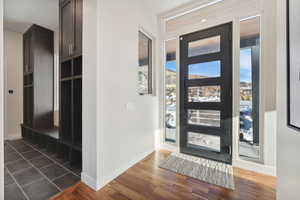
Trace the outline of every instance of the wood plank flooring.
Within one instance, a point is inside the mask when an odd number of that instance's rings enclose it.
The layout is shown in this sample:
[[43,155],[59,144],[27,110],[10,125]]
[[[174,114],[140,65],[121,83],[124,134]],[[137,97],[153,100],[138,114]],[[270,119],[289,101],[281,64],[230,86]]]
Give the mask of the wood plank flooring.
[[276,200],[276,178],[236,168],[234,169],[236,189],[233,191],[209,184],[162,169],[158,167],[158,163],[171,153],[163,150],[153,153],[118,177],[98,192],[94,191],[81,182],[52,198],[51,200]]

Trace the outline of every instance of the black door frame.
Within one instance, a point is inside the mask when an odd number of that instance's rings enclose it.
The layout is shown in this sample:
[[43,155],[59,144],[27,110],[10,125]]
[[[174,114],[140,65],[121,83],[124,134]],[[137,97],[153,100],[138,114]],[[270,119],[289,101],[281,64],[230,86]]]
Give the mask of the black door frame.
[[[192,33],[187,34],[180,37],[180,152],[183,153],[206,158],[230,164],[232,163],[232,109],[233,105],[232,92],[232,86],[233,82],[232,77],[232,22],[228,23]],[[221,110],[221,127],[208,127],[188,124],[188,116],[187,109],[202,109]],[[188,87],[193,86],[211,86],[220,85],[221,87],[221,102],[208,102],[194,103],[188,102]],[[211,61],[219,61],[221,62],[221,78],[208,78],[204,79],[188,80],[188,65],[190,64],[203,63]],[[216,152],[188,147],[187,142],[187,132],[193,132],[216,136],[219,136],[221,140],[221,152]],[[221,39],[221,48],[220,52],[197,56],[192,57],[188,57],[188,43],[194,41],[208,38],[220,35]]]

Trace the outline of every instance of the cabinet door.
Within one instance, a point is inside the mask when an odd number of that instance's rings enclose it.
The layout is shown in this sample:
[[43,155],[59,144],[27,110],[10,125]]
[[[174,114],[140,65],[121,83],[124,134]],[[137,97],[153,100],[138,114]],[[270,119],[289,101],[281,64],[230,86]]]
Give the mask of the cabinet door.
[[31,69],[30,62],[30,35],[31,34],[28,33],[24,34],[23,41],[23,49],[24,59],[23,57],[24,61],[24,66],[22,67],[24,67],[23,71],[24,69],[24,74],[28,73],[28,71],[29,73]]
[[61,4],[65,2],[67,0],[59,0],[60,5]]
[[73,53],[77,55],[81,55],[82,53],[82,9],[83,11],[82,4],[82,0],[73,0],[76,2],[75,5],[75,42],[74,49]]
[[74,33],[75,27],[75,1],[73,0],[67,0],[62,4],[60,6],[60,33],[61,47],[60,54],[62,58],[67,58],[67,57],[72,55],[73,53],[75,37],[75,31]]

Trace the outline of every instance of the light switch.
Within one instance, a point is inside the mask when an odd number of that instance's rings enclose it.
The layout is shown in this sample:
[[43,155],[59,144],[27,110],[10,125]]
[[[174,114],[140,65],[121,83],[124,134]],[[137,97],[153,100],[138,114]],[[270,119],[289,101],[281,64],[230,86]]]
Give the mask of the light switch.
[[134,103],[130,102],[129,101],[126,105],[126,110],[129,111],[134,111],[135,110],[135,106]]

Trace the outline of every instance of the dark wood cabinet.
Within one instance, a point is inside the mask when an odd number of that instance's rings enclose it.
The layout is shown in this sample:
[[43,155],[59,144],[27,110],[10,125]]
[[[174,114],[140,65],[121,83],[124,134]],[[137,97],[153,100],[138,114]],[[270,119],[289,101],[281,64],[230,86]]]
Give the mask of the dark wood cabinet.
[[60,52],[61,60],[65,60],[71,58],[75,56],[81,55],[82,51],[82,0],[65,0],[60,2]]
[[23,68],[24,74],[26,74],[30,72],[32,72],[32,68],[29,67],[31,67],[30,62],[30,52],[31,54],[30,48],[31,44],[30,46],[31,38],[31,31],[27,31],[23,36],[23,49],[24,57],[23,55],[24,63]]
[[54,103],[53,94],[54,56],[54,35],[53,31],[47,29],[37,25],[32,25],[23,36],[23,65],[24,75],[23,79],[24,83],[23,96],[24,109],[23,124],[29,127],[39,129],[47,129],[53,127],[53,115]]
[[68,147],[69,151],[68,157],[71,163],[81,163],[82,130],[82,0],[61,0],[60,3],[60,120],[59,139],[60,143]]
[[24,49],[24,122],[22,125],[22,136],[32,142],[56,154],[56,158],[68,160],[72,167],[80,168],[82,159],[82,62],[82,0],[59,0],[60,20],[60,45],[59,93],[59,127],[53,127],[54,93],[54,33],[51,31],[34,24],[25,34],[23,39]]

